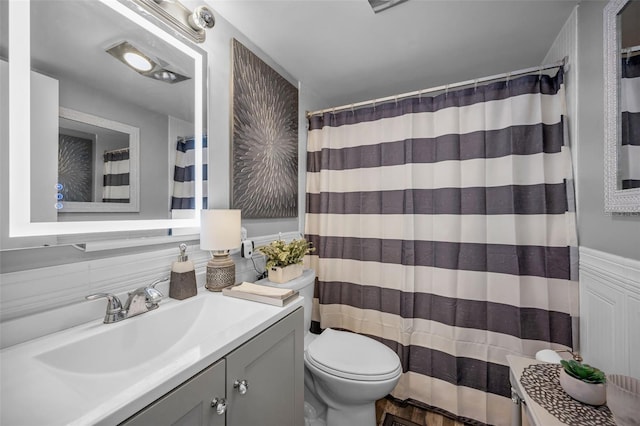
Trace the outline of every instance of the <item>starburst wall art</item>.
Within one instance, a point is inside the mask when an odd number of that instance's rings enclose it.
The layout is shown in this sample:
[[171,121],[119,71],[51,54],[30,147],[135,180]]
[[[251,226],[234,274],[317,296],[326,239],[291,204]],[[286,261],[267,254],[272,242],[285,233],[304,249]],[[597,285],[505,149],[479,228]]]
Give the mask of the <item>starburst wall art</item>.
[[280,218],[297,216],[298,184],[298,89],[279,74],[234,38],[232,46],[233,54],[232,159],[231,200],[232,208],[241,210],[244,218]]

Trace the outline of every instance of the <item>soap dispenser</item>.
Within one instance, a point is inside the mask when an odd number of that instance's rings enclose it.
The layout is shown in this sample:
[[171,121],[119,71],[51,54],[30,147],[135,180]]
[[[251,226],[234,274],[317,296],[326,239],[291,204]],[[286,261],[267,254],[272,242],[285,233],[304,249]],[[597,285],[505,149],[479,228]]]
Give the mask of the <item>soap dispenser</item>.
[[192,261],[188,260],[188,256],[186,254],[187,245],[183,243],[179,245],[180,253],[178,260],[172,263],[169,296],[174,299],[182,300],[197,295],[197,288],[194,265]]

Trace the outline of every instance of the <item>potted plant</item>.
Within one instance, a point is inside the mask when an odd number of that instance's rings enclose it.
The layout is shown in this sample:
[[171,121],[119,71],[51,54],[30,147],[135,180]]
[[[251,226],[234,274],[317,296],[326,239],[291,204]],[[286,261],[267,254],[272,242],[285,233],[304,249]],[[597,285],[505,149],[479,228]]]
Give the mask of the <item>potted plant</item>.
[[284,283],[301,275],[303,270],[303,260],[304,256],[314,251],[310,243],[303,238],[299,239],[295,239],[288,243],[282,240],[276,240],[267,245],[258,247],[258,250],[266,256],[266,266],[268,273],[269,280],[273,282]]
[[573,398],[583,403],[596,406],[606,403],[606,375],[600,370],[587,364],[584,364],[574,360],[561,360],[562,368],[560,372],[560,383],[563,389]]

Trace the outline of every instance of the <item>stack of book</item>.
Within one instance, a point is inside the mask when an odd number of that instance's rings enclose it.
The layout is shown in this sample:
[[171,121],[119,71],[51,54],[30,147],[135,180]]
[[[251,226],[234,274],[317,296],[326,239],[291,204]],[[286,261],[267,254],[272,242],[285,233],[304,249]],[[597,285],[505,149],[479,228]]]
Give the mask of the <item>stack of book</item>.
[[223,295],[243,299],[279,306],[283,306],[296,298],[299,292],[290,289],[278,288],[246,282],[241,283],[241,284],[225,288],[222,291]]

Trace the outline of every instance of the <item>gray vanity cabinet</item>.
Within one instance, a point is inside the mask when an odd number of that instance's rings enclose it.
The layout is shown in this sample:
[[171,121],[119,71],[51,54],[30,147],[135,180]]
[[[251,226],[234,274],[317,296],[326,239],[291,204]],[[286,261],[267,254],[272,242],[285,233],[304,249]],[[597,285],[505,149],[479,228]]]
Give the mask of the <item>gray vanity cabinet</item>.
[[[266,330],[235,349],[226,356],[124,422],[121,426],[174,425],[195,426],[304,426],[304,415],[303,312],[300,308]],[[226,399],[226,413],[218,414],[212,403],[213,398]]]
[[227,398],[229,406],[227,413],[227,426],[246,426],[250,425],[271,426],[304,426],[304,388],[303,381],[304,375],[303,352],[303,314],[301,308],[293,313],[237,349],[227,356]]
[[176,426],[225,426],[225,414],[218,415],[215,409],[211,407],[211,401],[215,398],[224,398],[225,392],[225,360],[222,359],[167,394],[128,420],[121,424],[127,426],[169,425]]

